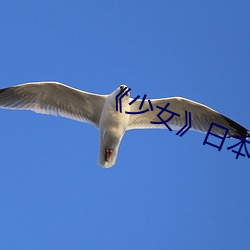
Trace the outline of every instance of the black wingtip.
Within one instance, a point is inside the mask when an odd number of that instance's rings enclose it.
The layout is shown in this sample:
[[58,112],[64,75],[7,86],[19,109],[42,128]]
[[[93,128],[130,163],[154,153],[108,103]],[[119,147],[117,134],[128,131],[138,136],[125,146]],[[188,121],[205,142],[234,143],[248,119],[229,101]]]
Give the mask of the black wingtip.
[[2,88],[4,89],[0,89],[0,94],[6,91],[8,88]]
[[245,128],[239,124],[229,118],[225,116],[223,116],[224,118],[228,123],[230,127],[228,127],[229,131],[229,136],[227,137],[232,138],[233,134],[234,135],[240,138],[244,138],[246,134],[248,139],[250,136],[250,131]]

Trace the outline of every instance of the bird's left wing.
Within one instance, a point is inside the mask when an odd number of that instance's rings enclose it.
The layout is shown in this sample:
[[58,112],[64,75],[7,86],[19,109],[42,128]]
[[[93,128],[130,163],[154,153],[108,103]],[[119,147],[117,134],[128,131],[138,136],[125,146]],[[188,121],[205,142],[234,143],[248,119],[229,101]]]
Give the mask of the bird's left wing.
[[40,113],[45,114],[58,115],[80,121],[90,123],[98,127],[101,114],[106,97],[105,95],[99,95],[78,90],[57,82],[34,82],[19,85],[3,89],[0,89],[0,107],[3,108],[25,110],[31,110]]
[[[191,113],[191,130],[195,130],[201,132],[207,132],[212,122],[229,129],[228,136],[229,138],[233,135],[240,137],[244,137],[246,134],[250,137],[249,131],[245,128],[227,117],[208,107],[200,103],[187,99],[180,97],[170,97],[172,98],[155,99],[151,99],[151,104],[146,100],[143,105],[139,110],[142,100],[138,100],[131,104],[130,112],[135,112],[142,111],[147,109],[150,111],[140,114],[131,114],[129,124],[127,130],[136,129],[159,128],[167,128],[157,116],[169,102],[169,105],[166,110],[174,112],[181,116],[174,115],[167,123],[171,129],[178,130],[184,127],[186,122],[186,118],[185,111],[187,111],[187,114]],[[218,127],[214,126],[212,132],[218,135],[224,135],[225,132],[226,131]],[[165,121],[168,120],[172,114],[164,110],[160,116],[164,122]],[[158,122],[158,124],[150,123],[152,122]],[[132,101],[131,97],[129,101]]]

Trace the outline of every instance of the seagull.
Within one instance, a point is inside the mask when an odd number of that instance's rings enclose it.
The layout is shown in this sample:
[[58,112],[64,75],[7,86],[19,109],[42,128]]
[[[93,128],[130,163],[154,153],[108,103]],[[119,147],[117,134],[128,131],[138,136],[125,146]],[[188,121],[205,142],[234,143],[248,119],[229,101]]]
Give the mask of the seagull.
[[[117,157],[119,146],[124,135],[127,130],[138,129],[167,128],[165,124],[161,122],[158,116],[160,111],[159,107],[164,107],[169,104],[168,109],[178,114],[173,116],[171,120],[168,118],[172,115],[167,112],[162,112],[161,117],[164,121],[168,120],[168,126],[175,131],[184,127],[186,122],[185,111],[192,113],[192,121],[191,130],[207,133],[212,122],[228,129],[227,137],[237,136],[241,138],[250,137],[250,131],[232,120],[209,107],[197,102],[181,97],[175,97],[156,99],[151,99],[151,102],[144,102],[143,105],[144,110],[148,109],[148,112],[137,114],[132,114],[141,110],[142,99],[131,99],[129,91],[124,91],[128,87],[123,84],[118,87],[110,95],[103,95],[91,93],[76,89],[58,82],[33,82],[22,84],[7,88],[0,89],[0,108],[23,110],[31,110],[43,114],[58,115],[75,120],[92,124],[100,130],[100,144],[98,162],[101,167],[108,168],[114,166]],[[116,111],[116,98],[121,92],[125,93],[121,99],[122,112]],[[213,126],[213,133],[220,136],[224,136],[225,130],[217,126]]]

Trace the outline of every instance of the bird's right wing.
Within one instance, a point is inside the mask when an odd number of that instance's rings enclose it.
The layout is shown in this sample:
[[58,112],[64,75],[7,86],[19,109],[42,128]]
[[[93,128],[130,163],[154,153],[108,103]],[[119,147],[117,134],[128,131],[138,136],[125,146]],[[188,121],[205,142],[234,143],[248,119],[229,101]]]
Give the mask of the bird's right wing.
[[101,114],[106,97],[105,95],[98,95],[78,90],[57,82],[34,82],[19,85],[3,89],[0,89],[0,107],[2,108],[24,110],[31,110],[40,113],[45,114],[58,115],[80,121],[90,123],[98,127]]
[[[195,130],[201,132],[208,132],[210,126],[212,122],[216,124],[229,129],[227,137],[231,137],[233,135],[240,137],[244,137],[247,133],[247,137],[250,137],[250,132],[245,128],[239,124],[227,117],[214,110],[209,107],[202,104],[185,98],[179,97],[170,97],[172,98],[152,99],[151,102],[151,108],[149,102],[144,102],[142,111],[147,109],[150,111],[140,114],[131,114],[129,124],[127,130],[136,129],[159,128],[167,128],[163,122],[157,117],[165,106],[169,104],[168,110],[180,115],[180,116],[174,115],[172,119],[170,119],[172,114],[166,111],[162,112],[163,113],[159,116],[165,121],[169,119],[167,123],[171,129],[178,130],[184,127],[186,122],[186,118],[185,111],[190,112],[191,114],[191,130]],[[142,100],[136,100],[131,106],[131,112],[136,112],[140,111],[141,104]],[[218,135],[225,135],[225,130],[219,127],[213,126],[212,132]]]

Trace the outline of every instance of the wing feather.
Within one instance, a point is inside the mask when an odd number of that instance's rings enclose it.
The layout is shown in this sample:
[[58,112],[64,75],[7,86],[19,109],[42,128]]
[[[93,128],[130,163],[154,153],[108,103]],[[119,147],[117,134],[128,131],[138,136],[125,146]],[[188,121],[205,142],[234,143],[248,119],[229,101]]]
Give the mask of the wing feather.
[[0,107],[2,108],[24,110],[31,110],[40,113],[45,114],[58,115],[79,121],[91,123],[98,127],[100,117],[106,97],[106,95],[100,95],[78,90],[57,82],[33,82],[15,86],[10,88],[0,89]]
[[[153,111],[151,111],[148,102],[144,102],[142,110],[149,109],[150,111],[142,114],[131,114],[129,123],[128,130],[135,129],[158,128],[168,128],[163,124],[153,124],[150,122],[161,122],[161,120],[156,116],[160,113],[161,109],[157,108],[157,106],[163,108],[169,103],[167,110],[174,112],[180,115],[180,117],[174,115],[172,119],[167,123],[171,129],[178,130],[182,128],[185,124],[185,111],[191,112],[191,130],[195,130],[201,132],[207,132],[212,122],[229,129],[228,136],[229,138],[233,135],[240,137],[244,137],[246,134],[250,137],[250,134],[248,130],[239,124],[227,117],[214,110],[209,107],[202,104],[185,98],[179,97],[170,97],[172,98],[154,99],[150,99],[153,107]],[[131,112],[138,112],[142,100],[138,100],[131,105]],[[212,132],[218,135],[225,135],[225,130],[215,126],[213,126]],[[165,111],[159,116],[165,121],[171,117],[171,113]],[[129,101],[132,101],[131,97]]]

